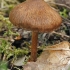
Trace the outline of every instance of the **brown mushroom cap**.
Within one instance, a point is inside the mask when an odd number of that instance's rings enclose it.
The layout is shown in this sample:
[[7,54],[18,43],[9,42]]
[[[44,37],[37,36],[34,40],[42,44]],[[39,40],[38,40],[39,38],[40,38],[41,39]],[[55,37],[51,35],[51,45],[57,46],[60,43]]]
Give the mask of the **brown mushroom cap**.
[[23,28],[34,31],[45,32],[49,32],[53,30],[58,28],[60,25],[62,21],[62,20],[59,14],[54,10],[45,2],[43,1],[45,0],[28,0],[16,6],[10,13],[9,18],[12,23],[17,26]]

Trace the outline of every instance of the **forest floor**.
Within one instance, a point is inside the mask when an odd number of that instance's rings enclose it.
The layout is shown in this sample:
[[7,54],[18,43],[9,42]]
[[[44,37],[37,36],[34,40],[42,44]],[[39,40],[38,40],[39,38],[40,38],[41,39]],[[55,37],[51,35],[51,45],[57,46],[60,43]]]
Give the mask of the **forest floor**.
[[[9,20],[9,13],[12,8],[16,5],[19,4],[19,1],[15,0],[14,1],[8,0],[10,1],[6,0],[6,1],[3,0],[3,2],[0,2],[0,6],[1,4],[0,9],[0,70],[22,70],[24,64],[26,64],[26,63],[30,57],[30,55],[31,51],[30,53],[31,45],[31,31],[27,31],[23,29],[19,28],[17,28],[12,24],[11,23]],[[64,4],[65,5],[60,5],[59,3],[58,8],[59,12],[61,16],[63,19],[62,25],[55,31],[54,31],[50,33],[39,33],[38,40],[39,40],[38,45],[38,57],[40,54],[46,46],[56,44],[63,41],[67,41],[70,42],[70,7]],[[20,35],[23,37],[19,39],[18,36]]]

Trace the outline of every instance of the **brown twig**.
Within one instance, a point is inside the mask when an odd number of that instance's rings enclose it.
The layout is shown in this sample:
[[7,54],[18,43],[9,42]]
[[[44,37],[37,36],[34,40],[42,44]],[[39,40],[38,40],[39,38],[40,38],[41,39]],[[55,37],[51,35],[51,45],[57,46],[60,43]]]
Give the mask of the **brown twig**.
[[64,20],[70,23],[70,20],[66,18],[62,17]]
[[59,35],[63,37],[70,38],[70,36],[60,33],[53,31],[52,33]]
[[49,2],[48,0],[48,3],[54,4],[60,6],[67,7],[65,8],[70,9],[70,7],[64,4],[57,3],[53,2]]

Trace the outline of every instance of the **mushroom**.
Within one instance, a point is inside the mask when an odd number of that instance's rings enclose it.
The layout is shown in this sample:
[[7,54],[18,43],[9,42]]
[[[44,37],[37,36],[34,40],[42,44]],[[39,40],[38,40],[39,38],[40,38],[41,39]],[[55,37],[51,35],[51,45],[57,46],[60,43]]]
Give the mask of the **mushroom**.
[[36,61],[37,55],[37,50],[38,36],[39,31],[40,32],[45,33],[43,32],[47,32],[47,33],[52,31],[56,29],[61,25],[62,19],[58,13],[53,9],[43,0],[26,0],[26,1],[21,3],[18,5],[10,12],[9,17],[10,20],[15,26],[29,30],[33,31],[32,32],[32,38],[31,53],[31,61]]

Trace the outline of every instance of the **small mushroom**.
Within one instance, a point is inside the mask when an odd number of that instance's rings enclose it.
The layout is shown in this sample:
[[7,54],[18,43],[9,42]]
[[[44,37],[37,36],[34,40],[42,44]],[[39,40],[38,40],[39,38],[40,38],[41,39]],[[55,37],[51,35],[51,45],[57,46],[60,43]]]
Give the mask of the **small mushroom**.
[[43,0],[26,0],[26,1],[18,5],[10,12],[9,17],[10,20],[15,26],[29,30],[33,31],[32,32],[32,38],[31,53],[31,61],[36,61],[37,55],[37,50],[38,36],[38,32],[50,32],[56,29],[61,25],[62,19],[58,13],[53,9]]

